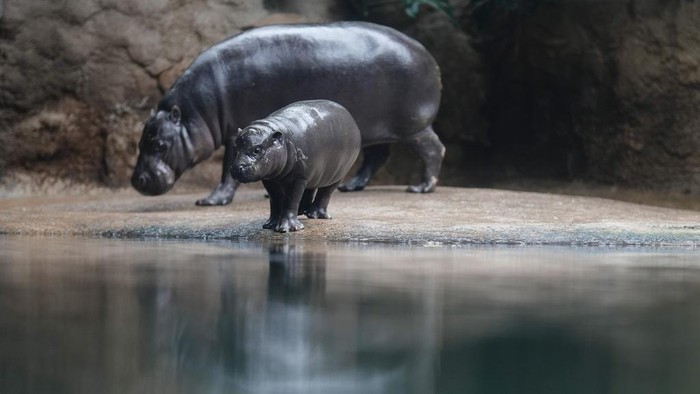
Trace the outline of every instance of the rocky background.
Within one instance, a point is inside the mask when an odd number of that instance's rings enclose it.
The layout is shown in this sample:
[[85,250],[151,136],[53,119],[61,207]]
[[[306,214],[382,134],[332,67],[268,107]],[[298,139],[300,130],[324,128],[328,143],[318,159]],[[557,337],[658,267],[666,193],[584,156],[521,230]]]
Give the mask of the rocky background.
[[[363,19],[394,26],[423,42],[441,64],[444,88],[443,105],[435,127],[448,148],[441,184],[467,186],[487,186],[510,180],[576,180],[700,196],[700,2],[684,0],[453,0],[454,12],[452,17],[424,5],[415,19],[406,15],[400,1],[368,0],[362,2],[350,0],[76,0],[61,2],[50,0],[0,0],[0,196],[97,186],[128,187],[143,120],[165,90],[197,54],[212,43],[251,27],[268,24],[347,19]],[[416,163],[405,149],[395,147],[395,155],[377,181],[407,183]],[[188,178],[191,183],[209,187],[218,182],[220,154]]]

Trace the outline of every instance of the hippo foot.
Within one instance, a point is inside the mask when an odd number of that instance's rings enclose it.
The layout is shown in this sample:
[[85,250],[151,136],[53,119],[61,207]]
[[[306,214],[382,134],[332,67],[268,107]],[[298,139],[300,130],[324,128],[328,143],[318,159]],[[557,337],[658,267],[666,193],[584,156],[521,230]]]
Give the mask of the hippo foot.
[[195,204],[198,206],[207,206],[226,205],[232,202],[232,198],[218,198],[206,197],[208,198],[201,199],[196,201]]
[[341,184],[338,188],[339,191],[344,192],[362,191],[365,187],[367,183],[368,182],[364,182],[356,177],[352,177],[347,183],[343,184]]
[[274,231],[283,233],[286,232],[290,232],[302,230],[304,226],[298,219],[294,218],[282,218],[276,226],[275,225]]
[[406,190],[406,192],[415,193],[430,193],[435,191],[436,186],[436,182],[424,182],[422,183],[417,185],[413,185],[409,186]]
[[277,223],[277,221],[276,220],[271,218],[266,222],[263,224],[262,228],[265,229],[273,229],[276,227]]
[[326,209],[320,208],[311,208],[306,212],[306,216],[310,219],[331,219],[331,216],[327,213]]
[[230,203],[233,199],[235,191],[234,187],[226,185],[219,184],[211,193],[208,197],[201,199],[197,200],[196,203],[197,206],[205,206],[226,205]]

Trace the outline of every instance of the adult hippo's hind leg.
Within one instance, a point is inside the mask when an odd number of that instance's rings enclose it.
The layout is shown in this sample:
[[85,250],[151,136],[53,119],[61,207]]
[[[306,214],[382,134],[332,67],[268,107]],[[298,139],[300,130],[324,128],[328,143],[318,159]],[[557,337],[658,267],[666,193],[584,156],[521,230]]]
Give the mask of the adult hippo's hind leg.
[[406,191],[416,193],[426,193],[433,192],[435,189],[445,152],[445,148],[431,126],[414,135],[405,143],[420,157],[424,164],[423,177],[421,184],[409,186]]
[[241,183],[233,178],[230,171],[230,166],[235,156],[234,149],[230,149],[228,144],[226,145],[222,169],[221,181],[213,190],[208,197],[196,201],[196,205],[202,206],[226,205],[232,202],[236,191],[240,184]]
[[339,186],[338,189],[343,192],[352,191],[360,191],[364,189],[372,177],[381,166],[386,163],[389,156],[390,150],[389,144],[381,144],[364,147],[362,150],[363,156],[362,164],[353,177],[346,183]]

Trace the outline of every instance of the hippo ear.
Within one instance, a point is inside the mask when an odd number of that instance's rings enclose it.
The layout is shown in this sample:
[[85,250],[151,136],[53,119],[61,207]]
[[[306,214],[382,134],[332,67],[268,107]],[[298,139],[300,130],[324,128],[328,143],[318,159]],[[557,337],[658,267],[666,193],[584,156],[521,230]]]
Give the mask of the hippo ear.
[[176,105],[174,105],[171,109],[170,115],[170,119],[173,123],[178,124],[180,123],[181,117],[181,113],[180,108]]
[[270,138],[273,143],[281,143],[282,137],[283,136],[282,132],[278,131],[277,131],[273,133]]
[[155,114],[156,114],[154,109],[151,109],[150,114],[150,116],[151,118],[155,116]]

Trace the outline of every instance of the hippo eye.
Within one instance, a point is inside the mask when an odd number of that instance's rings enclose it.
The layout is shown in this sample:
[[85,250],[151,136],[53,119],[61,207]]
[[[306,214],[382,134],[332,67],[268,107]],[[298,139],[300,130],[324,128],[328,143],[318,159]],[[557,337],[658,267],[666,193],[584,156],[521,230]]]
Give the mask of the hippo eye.
[[262,148],[260,146],[256,146],[253,150],[253,153],[257,155],[261,153],[262,152]]
[[161,153],[167,150],[167,144],[165,141],[161,140],[156,140],[155,143],[155,149],[156,151]]

